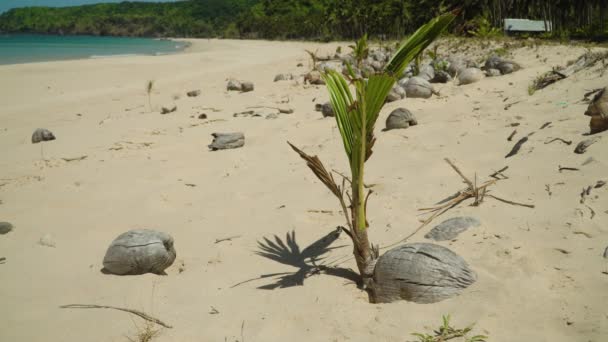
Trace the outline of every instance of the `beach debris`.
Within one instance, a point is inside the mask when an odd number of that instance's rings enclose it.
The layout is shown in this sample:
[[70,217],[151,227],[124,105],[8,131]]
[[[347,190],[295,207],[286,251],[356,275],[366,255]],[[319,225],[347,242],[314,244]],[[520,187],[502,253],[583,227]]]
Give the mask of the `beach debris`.
[[433,87],[430,82],[423,78],[419,77],[411,77],[405,84],[405,90],[407,98],[429,98],[435,93],[436,93]]
[[514,105],[523,102],[521,101],[517,101],[510,103],[506,105],[505,105],[504,109],[505,111],[508,110]]
[[487,188],[502,180],[497,178],[485,182],[478,186],[477,181],[473,182],[463,174],[460,170],[452,161],[447,158],[444,159],[463,180],[467,184],[467,188],[458,192],[455,194],[440,202],[439,206],[418,209],[420,211],[424,211],[431,214],[426,220],[422,221],[422,225],[415,230],[415,231],[399,242],[402,242],[414,235],[434,219],[467,199],[475,199],[471,206],[481,206],[486,196],[508,204],[530,208],[535,208],[536,205],[520,203],[504,199],[500,197],[490,194]]
[[487,59],[484,67],[486,71],[491,70],[499,70],[500,74],[505,75],[517,71],[521,69],[520,65],[512,61],[506,60],[496,55],[493,55]]
[[213,151],[227,149],[233,149],[242,147],[245,143],[245,138],[243,133],[237,132],[235,133],[213,133],[212,135],[214,139],[212,143],[208,147]]
[[263,108],[274,109],[279,111],[279,113],[284,114],[290,114],[294,113],[294,109],[290,107],[284,107],[264,106],[248,106],[247,109],[252,109]]
[[543,124],[540,128],[540,130],[542,130],[550,126],[552,122],[547,122]]
[[501,74],[500,70],[492,68],[485,70],[487,78],[488,77],[494,77],[501,76]]
[[476,68],[468,68],[464,70],[458,75],[458,79],[459,85],[466,85],[478,82],[479,81],[484,78],[484,74],[480,69]]
[[601,137],[597,136],[592,138],[586,139],[580,142],[576,147],[574,151],[574,152],[578,154],[582,154],[585,153],[588,148],[593,144],[599,141]]
[[37,128],[34,132],[30,141],[34,144],[42,142],[56,140],[56,138],[52,132],[46,129],[41,128]]
[[588,158],[580,165],[584,166],[588,165],[597,161],[592,157],[590,157]]
[[0,235],[2,235],[6,234],[10,232],[14,229],[14,227],[11,223],[7,222],[0,222]]
[[66,309],[112,309],[129,313],[136,315],[145,320],[162,326],[166,328],[172,328],[172,326],[165,323],[160,320],[153,317],[143,312],[136,310],[125,308],[111,306],[88,304],[71,304],[67,305],[63,305],[59,308]]
[[252,110],[247,110],[249,111],[238,112],[233,114],[233,117],[261,117],[262,115]]
[[569,66],[559,66],[539,77],[535,80],[531,86],[531,89],[536,90],[542,89],[554,83],[569,77],[578,72],[584,69],[592,67],[601,60],[608,58],[608,52],[587,52],[582,55],[575,61],[567,65]]
[[418,124],[418,123],[412,112],[405,108],[397,108],[390,113],[386,120],[386,128],[382,131],[386,131],[394,129],[404,129]]
[[434,78],[429,81],[432,83],[447,83],[451,81],[452,79],[451,75],[446,71],[442,70],[439,70],[435,72],[435,74]]
[[241,92],[250,92],[254,90],[254,84],[251,82],[246,81],[241,83]]
[[314,70],[307,73],[304,77],[304,84],[308,83],[312,85],[324,85],[325,81],[322,79],[321,74],[319,71]]
[[535,133],[533,132],[522,138],[517,142],[516,143],[511,150],[505,157],[505,158],[509,158],[517,154],[520,150],[523,145],[524,144],[528,141],[529,137]]
[[608,259],[608,248],[607,246],[603,254],[603,258]]
[[6,257],[0,257],[0,264],[2,264],[6,263],[6,259],[7,261]]
[[242,90],[242,86],[241,82],[235,79],[229,79],[227,85],[227,90],[230,91],[240,91]]
[[594,188],[597,189],[601,188],[606,185],[606,181],[600,180],[595,184]]
[[303,67],[304,66],[303,63],[297,63],[296,67]]
[[510,166],[506,166],[501,169],[491,174],[490,177],[500,180],[508,179],[510,177],[507,177],[504,173],[509,167]]
[[453,77],[455,77],[467,68],[475,66],[475,64],[471,61],[458,56],[451,56],[447,58],[447,62],[449,63],[447,71]]
[[135,229],[122,234],[112,241],[106,252],[103,260],[104,272],[117,275],[139,275],[147,273],[164,274],[165,269],[172,265],[176,257],[173,238],[168,233],[146,229]]
[[283,81],[293,80],[294,78],[293,74],[289,73],[285,73],[283,74],[277,74],[274,79],[274,82]]
[[199,90],[191,90],[193,91],[189,91],[186,93],[188,97],[196,97],[200,95],[201,93],[201,91]]
[[427,243],[413,243],[396,247],[381,255],[374,266],[374,303],[388,303],[403,299],[409,301],[417,303],[435,303],[455,296],[476,281],[477,275],[461,257],[445,247]]
[[266,115],[265,119],[269,119],[268,120],[272,119],[276,119],[278,118],[278,114],[276,113],[270,113]]
[[327,102],[323,104],[322,105],[321,110],[323,117],[334,117],[335,115],[331,102]]
[[236,236],[232,236],[224,238],[217,239],[215,240],[215,244],[216,244],[227,241],[231,241],[238,238],[242,237],[242,235],[234,235]]
[[421,67],[417,76],[418,77],[422,78],[430,82],[431,80],[435,78],[435,70],[432,65],[427,64]]
[[455,217],[446,220],[436,226],[427,233],[424,237],[430,239],[437,241],[444,241],[451,240],[455,239],[458,235],[466,230],[471,227],[477,227],[481,225],[480,221],[478,219],[471,217]]
[[169,108],[165,107],[161,107],[160,115],[161,114],[168,114],[176,111],[177,110],[177,106],[174,106]]
[[70,158],[62,158],[62,160],[64,160],[66,162],[81,161],[87,158],[89,156],[87,155],[82,155],[82,156]]
[[571,145],[572,143],[572,141],[568,141],[561,138],[554,138],[554,139],[547,141],[543,144],[551,144],[551,143],[556,141],[560,141],[565,144],[567,145]]
[[207,114],[203,113],[202,113],[198,115],[198,119],[206,119],[208,118]]
[[507,139],[508,141],[512,141],[513,137],[516,135],[517,131],[518,130],[514,130],[509,136]]
[[395,83],[386,98],[386,102],[392,102],[400,100],[406,97],[406,92],[402,87]]
[[39,239],[39,245],[47,247],[54,248],[56,247],[56,243],[53,236],[50,234],[45,234],[44,236]]
[[563,170],[564,171],[580,171],[580,169],[571,167],[563,167],[560,165],[558,165],[558,170],[561,174]]
[[584,114],[591,117],[590,122],[590,133],[593,134],[608,130],[608,87],[606,87],[597,92]]

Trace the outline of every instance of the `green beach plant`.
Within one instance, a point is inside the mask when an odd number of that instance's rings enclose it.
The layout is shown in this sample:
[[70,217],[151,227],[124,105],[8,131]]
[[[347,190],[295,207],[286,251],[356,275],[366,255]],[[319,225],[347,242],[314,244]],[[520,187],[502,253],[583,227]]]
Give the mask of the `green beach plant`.
[[363,61],[364,60],[368,57],[369,53],[369,49],[367,35],[366,33],[363,37],[356,41],[357,42],[353,45],[349,45],[349,47],[353,50],[353,54],[355,58],[356,62],[356,67],[361,69],[361,65]]
[[[367,290],[373,293],[373,267],[380,251],[369,243],[367,230],[369,226],[366,214],[367,203],[372,190],[366,192],[364,181],[364,164],[371,156],[375,140],[374,127],[387,96],[398,78],[411,61],[423,52],[454,19],[461,10],[455,10],[438,17],[421,27],[399,47],[381,73],[372,75],[367,79],[357,78],[351,66],[347,64],[350,76],[349,80],[355,91],[354,96],[351,92],[348,81],[339,73],[329,70],[323,74],[327,87],[345,152],[348,159],[351,172],[351,178],[343,176],[342,185],[338,185],[317,156],[308,155],[289,142],[288,143],[307,163],[309,167],[319,179],[339,200],[348,228],[341,228],[351,239],[354,246],[353,252],[360,275]],[[361,57],[366,45],[365,36],[355,46],[355,54]],[[350,193],[346,193],[349,202],[348,206],[345,197],[345,185],[347,180],[350,185]]]
[[474,325],[471,325],[463,329],[459,329],[455,328],[450,325],[450,315],[442,316],[442,325],[436,330],[435,330],[433,335],[429,334],[417,333],[412,333],[413,336],[417,337],[419,342],[445,342],[452,339],[461,338],[465,342],[486,342],[488,337],[484,335],[477,335],[469,337],[467,336],[473,329]]

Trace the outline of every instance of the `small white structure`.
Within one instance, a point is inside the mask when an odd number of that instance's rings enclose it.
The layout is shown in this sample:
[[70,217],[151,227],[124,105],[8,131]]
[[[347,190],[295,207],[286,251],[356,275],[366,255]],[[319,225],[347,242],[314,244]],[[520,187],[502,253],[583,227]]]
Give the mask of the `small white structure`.
[[552,32],[552,23],[549,21],[538,20],[518,19],[504,19],[504,29],[505,33],[514,32]]

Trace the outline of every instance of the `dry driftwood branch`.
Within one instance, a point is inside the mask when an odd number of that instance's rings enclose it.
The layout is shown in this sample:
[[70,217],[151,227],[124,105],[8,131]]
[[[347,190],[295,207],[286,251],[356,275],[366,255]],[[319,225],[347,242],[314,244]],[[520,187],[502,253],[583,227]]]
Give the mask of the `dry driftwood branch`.
[[83,155],[83,156],[71,158],[62,158],[64,161],[69,162],[76,161],[80,161],[85,159],[89,156],[87,155]]
[[[503,172],[507,170],[509,167],[510,166],[506,166],[501,169],[497,171],[490,175],[490,177],[497,179],[508,179],[508,178]],[[500,176],[504,178],[497,177]]]
[[[531,204],[525,204],[511,201],[491,195],[489,193],[488,187],[497,183],[500,179],[489,180],[477,187],[477,184],[470,181],[451,160],[445,157],[445,160],[463,180],[468,186],[466,189],[460,191],[446,200],[445,201],[441,201],[439,206],[417,209],[420,211],[424,211],[431,214],[419,227],[406,237],[395,243],[382,247],[382,249],[388,248],[404,242],[416,234],[437,217],[466,200],[472,198],[475,200],[472,206],[477,206],[481,204],[486,196],[496,199],[505,203],[520,206],[531,208],[536,207]],[[497,174],[507,169],[507,166],[500,171],[495,174]]]
[[565,170],[568,171],[580,171],[580,169],[571,167],[562,167],[560,164],[558,167],[558,170],[560,173]]
[[536,79],[532,86],[535,90],[539,90],[568,77],[584,69],[594,66],[598,61],[606,59],[608,56],[608,52],[587,52],[581,56],[572,64],[566,67],[558,67]]
[[172,326],[165,323],[143,312],[126,308],[122,308],[118,307],[101,305],[83,304],[71,304],[67,305],[63,305],[59,308],[69,309],[67,308],[82,309],[112,309],[130,313],[138,316],[147,321],[155,323],[162,326],[166,328],[172,328]]
[[555,138],[549,141],[546,141],[545,144],[551,144],[551,143],[556,141],[560,141],[567,145],[571,145],[572,143],[572,141],[568,141],[561,138]]
[[217,239],[215,240],[215,244],[217,244],[226,241],[233,241],[231,240],[239,238],[242,236],[240,235],[234,235],[236,236],[232,236],[225,238]]
[[509,136],[507,139],[508,141],[512,141],[513,137],[516,135],[517,131],[518,130],[514,130]]

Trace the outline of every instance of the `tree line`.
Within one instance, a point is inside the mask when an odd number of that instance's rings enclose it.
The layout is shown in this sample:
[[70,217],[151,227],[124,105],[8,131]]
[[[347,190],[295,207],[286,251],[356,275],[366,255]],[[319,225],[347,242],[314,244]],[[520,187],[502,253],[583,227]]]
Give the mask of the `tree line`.
[[466,35],[477,27],[482,19],[499,29],[504,18],[517,18],[541,20],[550,20],[553,24],[553,35],[561,37],[588,38],[603,38],[607,36],[606,15],[608,0],[270,0],[190,0],[170,3],[152,3],[130,2],[89,5],[59,8],[37,7],[14,9],[0,15],[0,32],[17,33],[68,34],[164,37],[212,37],[276,39],[312,39],[316,40],[351,39],[367,34],[371,37],[386,38],[398,38],[410,33],[417,27],[439,14],[456,7],[462,7],[463,13],[451,27],[453,33]]

